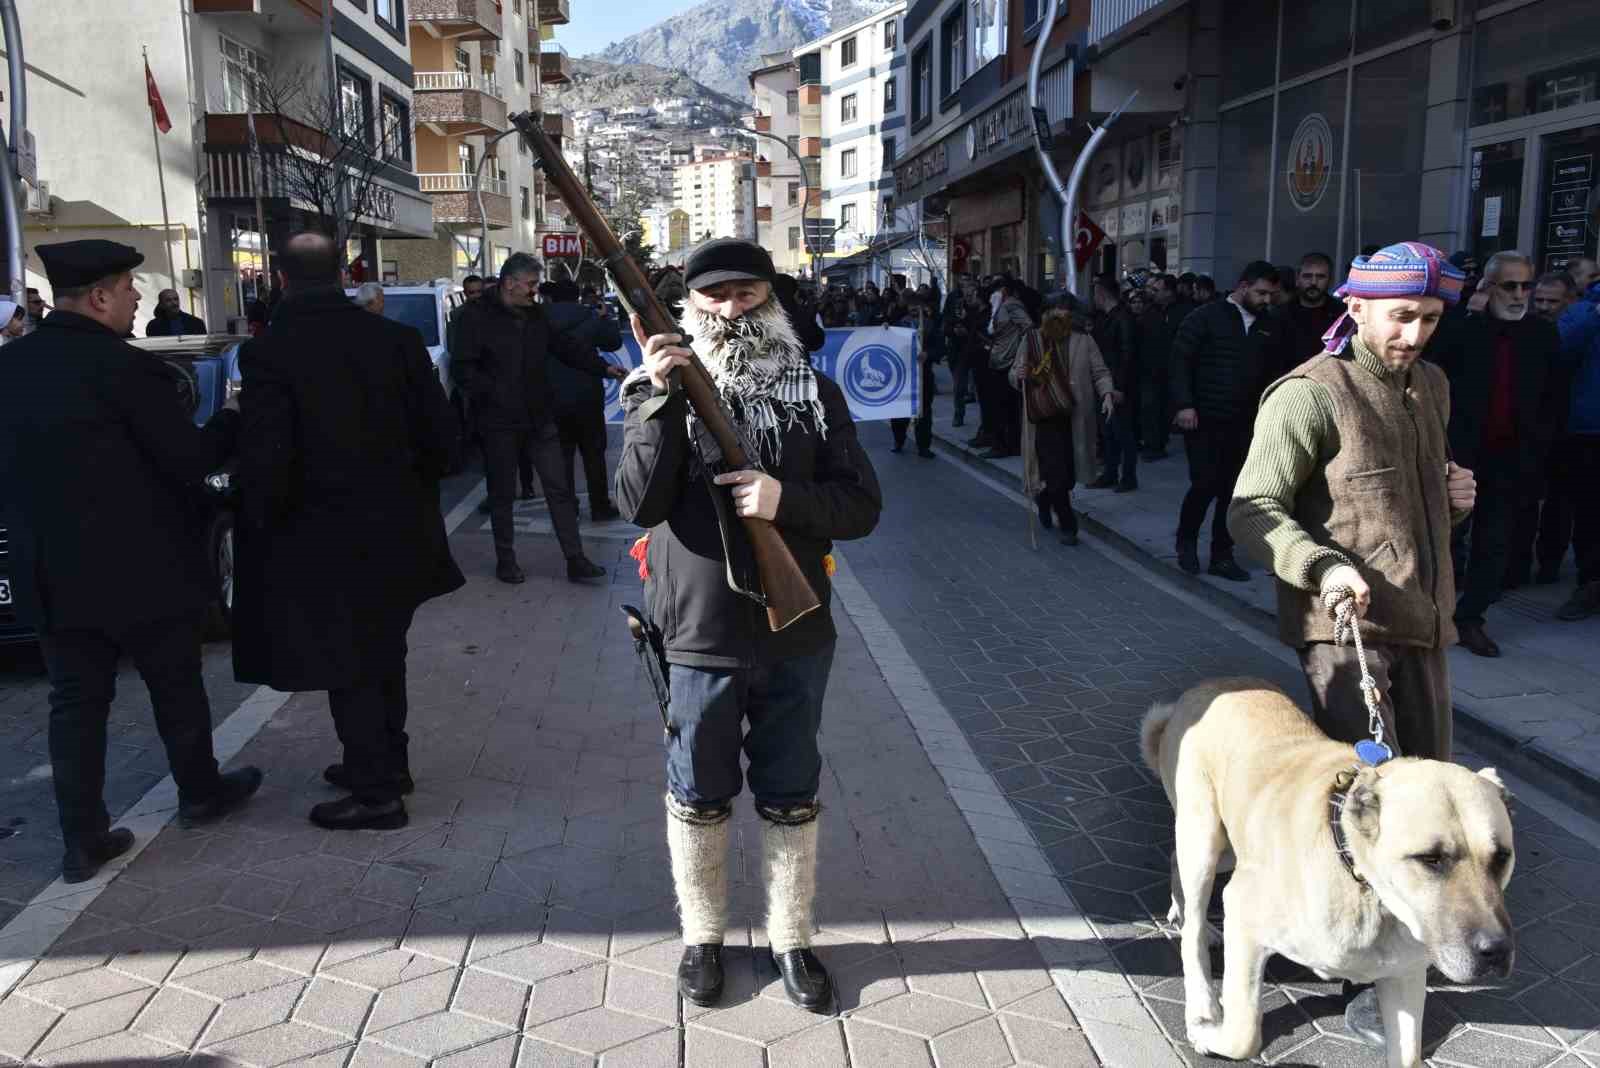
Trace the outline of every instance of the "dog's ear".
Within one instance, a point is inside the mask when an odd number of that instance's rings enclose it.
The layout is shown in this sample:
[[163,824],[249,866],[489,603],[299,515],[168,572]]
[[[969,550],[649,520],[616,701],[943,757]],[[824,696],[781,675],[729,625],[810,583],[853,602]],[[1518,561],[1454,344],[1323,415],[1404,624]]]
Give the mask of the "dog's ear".
[[1380,802],[1378,790],[1380,780],[1377,767],[1364,766],[1356,774],[1355,779],[1346,796],[1344,807],[1363,836],[1369,839],[1376,838],[1379,826]]
[[1498,789],[1502,801],[1509,812],[1514,805],[1515,797],[1505,785],[1494,767],[1485,767],[1478,773],[1479,777],[1486,780]]

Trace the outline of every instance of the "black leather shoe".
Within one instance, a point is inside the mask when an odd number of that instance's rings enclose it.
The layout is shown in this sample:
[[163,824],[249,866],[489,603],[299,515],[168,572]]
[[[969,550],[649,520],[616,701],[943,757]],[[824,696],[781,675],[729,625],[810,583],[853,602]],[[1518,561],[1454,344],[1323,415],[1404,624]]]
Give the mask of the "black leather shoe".
[[65,851],[62,866],[63,882],[70,884],[81,883],[95,876],[104,864],[128,851],[134,845],[135,837],[132,831],[122,828],[117,828],[83,839]]
[[896,443],[891,446],[891,453],[898,454],[903,452],[905,447],[903,442],[901,443]]
[[1214,576],[1237,582],[1245,582],[1250,580],[1250,574],[1244,569],[1231,557],[1213,558],[1208,569],[1208,573]]
[[[346,790],[353,789],[349,775],[343,763],[336,763],[326,767],[323,774],[324,780],[336,787]],[[414,792],[414,782],[408,771],[400,775],[396,781],[402,795],[408,795]]]
[[1177,563],[1181,570],[1190,575],[1198,575],[1201,569],[1199,562],[1196,543],[1190,542],[1179,542],[1177,546]]
[[215,822],[240,805],[256,793],[263,779],[263,774],[258,767],[248,766],[223,774],[220,778],[219,788],[213,796],[194,803],[179,803],[179,822],[181,827],[187,829]]
[[605,569],[589,560],[585,556],[580,555],[567,559],[567,576],[570,581],[576,582],[604,577],[606,573]]
[[1086,488],[1091,489],[1106,489],[1115,487],[1118,483],[1114,477],[1107,475],[1102,475],[1101,477],[1087,484]]
[[831,980],[825,968],[808,947],[770,955],[774,966],[782,978],[788,998],[797,1006],[810,1012],[825,1012],[832,1002],[832,987]]
[[352,830],[369,829],[382,830],[397,829],[408,825],[408,815],[403,802],[398,800],[370,804],[352,795],[339,800],[321,803],[312,808],[309,818],[316,826],[332,830]]
[[917,451],[917,455],[922,458],[936,458],[936,454],[932,449],[926,448],[919,448]]
[[699,944],[685,947],[677,972],[679,991],[683,998],[701,1007],[709,1007],[717,1004],[722,995],[724,987],[724,972],[721,955],[723,948],[721,944]]
[[607,522],[620,518],[621,514],[619,510],[608,503],[600,506],[591,508],[591,519],[595,522]]
[[1487,634],[1482,624],[1472,623],[1458,623],[1459,643],[1478,657],[1495,658],[1501,655],[1500,648]]
[[1058,536],[1060,543],[1066,546],[1073,547],[1079,545],[1079,538],[1078,533],[1074,530],[1062,529]]
[[525,575],[515,558],[503,558],[498,561],[496,569],[496,576],[499,581],[510,584],[520,584],[525,582]]
[[519,496],[519,499],[523,501],[531,501],[541,499],[542,495],[539,491],[531,489],[524,489]]

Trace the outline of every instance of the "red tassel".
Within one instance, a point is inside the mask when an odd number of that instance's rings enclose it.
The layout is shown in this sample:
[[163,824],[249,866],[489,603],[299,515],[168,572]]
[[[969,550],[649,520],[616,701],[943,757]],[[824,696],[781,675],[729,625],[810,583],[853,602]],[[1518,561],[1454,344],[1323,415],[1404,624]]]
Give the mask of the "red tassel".
[[628,554],[637,561],[639,578],[646,581],[650,579],[650,575],[647,563],[647,555],[650,536],[648,533],[636,539]]

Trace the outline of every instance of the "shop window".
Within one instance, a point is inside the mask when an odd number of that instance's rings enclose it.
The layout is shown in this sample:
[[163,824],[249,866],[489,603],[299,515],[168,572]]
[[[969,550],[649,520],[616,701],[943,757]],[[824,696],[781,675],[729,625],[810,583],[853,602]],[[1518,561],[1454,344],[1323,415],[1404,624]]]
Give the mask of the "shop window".
[[847,68],[854,65],[857,59],[857,39],[854,35],[841,41],[839,45],[840,67]]
[[1475,65],[1471,124],[1480,125],[1567,108],[1600,100],[1600,20],[1594,17],[1592,0],[1545,0],[1483,22],[1477,27],[1474,45]]
[[1216,276],[1221,284],[1246,263],[1263,255],[1266,247],[1268,187],[1271,169],[1270,147],[1272,138],[1273,102],[1268,98],[1221,113],[1219,132],[1219,172],[1228,176],[1228,181],[1218,183],[1218,213],[1215,242]]
[[1221,71],[1221,98],[1223,102],[1270,87],[1273,83],[1274,61],[1277,44],[1278,0],[1231,0],[1221,6],[1222,26],[1220,37],[1226,42],[1230,55],[1251,57],[1251,62],[1224,62]]
[[932,53],[931,40],[926,40],[913,51],[911,66],[913,90],[911,104],[911,121],[914,128],[928,121],[932,114]]
[[942,22],[940,34],[942,61],[940,80],[940,99],[952,97],[965,80],[967,72],[967,57],[964,10],[958,9],[956,13]]
[[857,94],[852,93],[842,96],[840,103],[840,123],[852,123],[857,120],[858,100]]
[[[1426,135],[1429,47],[1423,44],[1362,65],[1355,70],[1351,108],[1351,142],[1346,184],[1349,190],[1344,247],[1348,256],[1371,244],[1387,245],[1419,231],[1424,147]],[[1281,243],[1274,237],[1273,248],[1278,262],[1289,262],[1307,249]]]
[[1594,188],[1600,159],[1600,123],[1544,136],[1542,149],[1543,171],[1540,180],[1540,224],[1536,229],[1536,262],[1542,270],[1564,270],[1577,258],[1596,257],[1597,231],[1591,220]]

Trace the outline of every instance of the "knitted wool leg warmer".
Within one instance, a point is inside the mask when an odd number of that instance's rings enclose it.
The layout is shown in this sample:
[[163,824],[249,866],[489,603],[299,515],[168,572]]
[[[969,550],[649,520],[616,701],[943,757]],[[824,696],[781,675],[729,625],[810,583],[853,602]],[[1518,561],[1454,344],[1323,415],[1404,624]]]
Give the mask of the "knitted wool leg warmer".
[[763,820],[764,873],[768,899],[767,929],[770,948],[775,955],[810,946],[814,929],[813,908],[815,895],[818,830],[815,805],[773,812],[757,808]]
[[667,800],[667,834],[672,872],[682,923],[684,945],[721,944],[724,940],[728,902],[728,858],[730,809],[704,810],[682,804],[669,796]]

